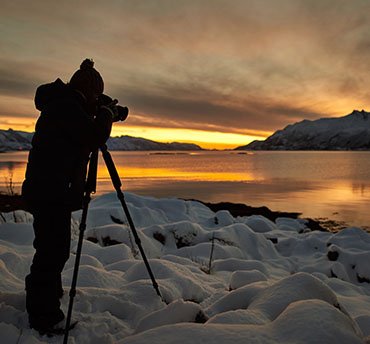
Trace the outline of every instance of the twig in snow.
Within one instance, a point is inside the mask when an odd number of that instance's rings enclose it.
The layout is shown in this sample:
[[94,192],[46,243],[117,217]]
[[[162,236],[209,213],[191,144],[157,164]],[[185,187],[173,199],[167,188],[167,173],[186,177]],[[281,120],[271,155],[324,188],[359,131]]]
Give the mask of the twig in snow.
[[211,240],[212,242],[210,256],[208,267],[208,271],[209,275],[211,273],[212,261],[214,249],[214,243],[215,237],[214,232]]

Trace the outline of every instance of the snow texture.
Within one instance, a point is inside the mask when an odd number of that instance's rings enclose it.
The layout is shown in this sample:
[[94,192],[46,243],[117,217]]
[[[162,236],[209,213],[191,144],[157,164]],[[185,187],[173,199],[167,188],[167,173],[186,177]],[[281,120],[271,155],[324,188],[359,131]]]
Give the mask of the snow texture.
[[[234,218],[226,211],[213,212],[201,203],[176,199],[158,199],[126,193],[126,200],[144,249],[164,300],[156,294],[116,194],[106,194],[93,200],[90,205],[73,312],[73,318],[80,322],[70,333],[69,343],[129,344],[140,343],[228,343],[232,344],[251,343],[342,343],[350,344],[370,342],[370,238],[369,234],[358,228],[347,228],[338,233],[311,231],[304,226],[304,221],[280,218],[273,222],[260,216]],[[29,328],[25,305],[24,278],[28,272],[34,251],[33,246],[32,215],[21,211],[3,215],[0,230],[0,343],[59,343],[61,338],[48,338]],[[65,294],[62,299],[62,307],[66,311],[69,299],[68,292],[71,282],[78,235],[77,223],[81,215],[80,211],[73,213],[73,233],[71,256],[62,275]]]

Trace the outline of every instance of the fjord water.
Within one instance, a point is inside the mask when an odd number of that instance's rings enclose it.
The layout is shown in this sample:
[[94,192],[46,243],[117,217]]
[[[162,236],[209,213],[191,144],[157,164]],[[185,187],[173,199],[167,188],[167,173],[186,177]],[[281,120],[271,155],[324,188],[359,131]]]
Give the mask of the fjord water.
[[[346,222],[348,225],[366,227],[370,227],[370,152],[287,151],[271,152],[264,151],[252,152],[217,151],[170,152],[111,152],[123,184],[122,190],[144,195],[159,197],[174,197],[214,202],[225,201],[243,203],[254,206],[267,206],[273,210],[300,212],[304,217],[325,218]],[[0,154],[1,189],[4,191],[11,175],[17,192],[23,179],[28,152],[14,152]],[[114,191],[102,158],[99,161],[98,186],[97,194]]]

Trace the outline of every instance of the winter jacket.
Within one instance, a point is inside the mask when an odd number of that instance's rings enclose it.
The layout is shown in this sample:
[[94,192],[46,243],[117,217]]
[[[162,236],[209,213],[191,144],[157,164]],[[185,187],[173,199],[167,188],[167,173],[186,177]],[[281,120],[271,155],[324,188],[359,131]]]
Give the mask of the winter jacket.
[[22,195],[30,211],[44,204],[67,206],[72,210],[81,209],[88,162],[90,153],[104,144],[109,137],[112,123],[112,117],[108,110],[103,108],[94,119],[87,111],[87,104],[82,94],[74,90],[58,78],[54,83],[43,85],[37,89],[35,97],[36,108],[41,111],[33,138],[26,171],[26,177],[22,187]]

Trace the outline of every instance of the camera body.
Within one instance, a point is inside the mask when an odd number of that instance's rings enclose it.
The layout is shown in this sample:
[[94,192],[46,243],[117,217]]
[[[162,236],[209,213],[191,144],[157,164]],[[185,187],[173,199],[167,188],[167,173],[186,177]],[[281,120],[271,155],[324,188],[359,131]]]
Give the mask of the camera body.
[[123,107],[125,106],[118,105],[118,101],[117,99],[113,99],[107,95],[103,94],[101,94],[98,99],[98,108],[102,107],[103,106],[110,108],[114,114],[113,121],[114,122],[121,121],[125,121],[128,116],[129,111],[128,107]]

